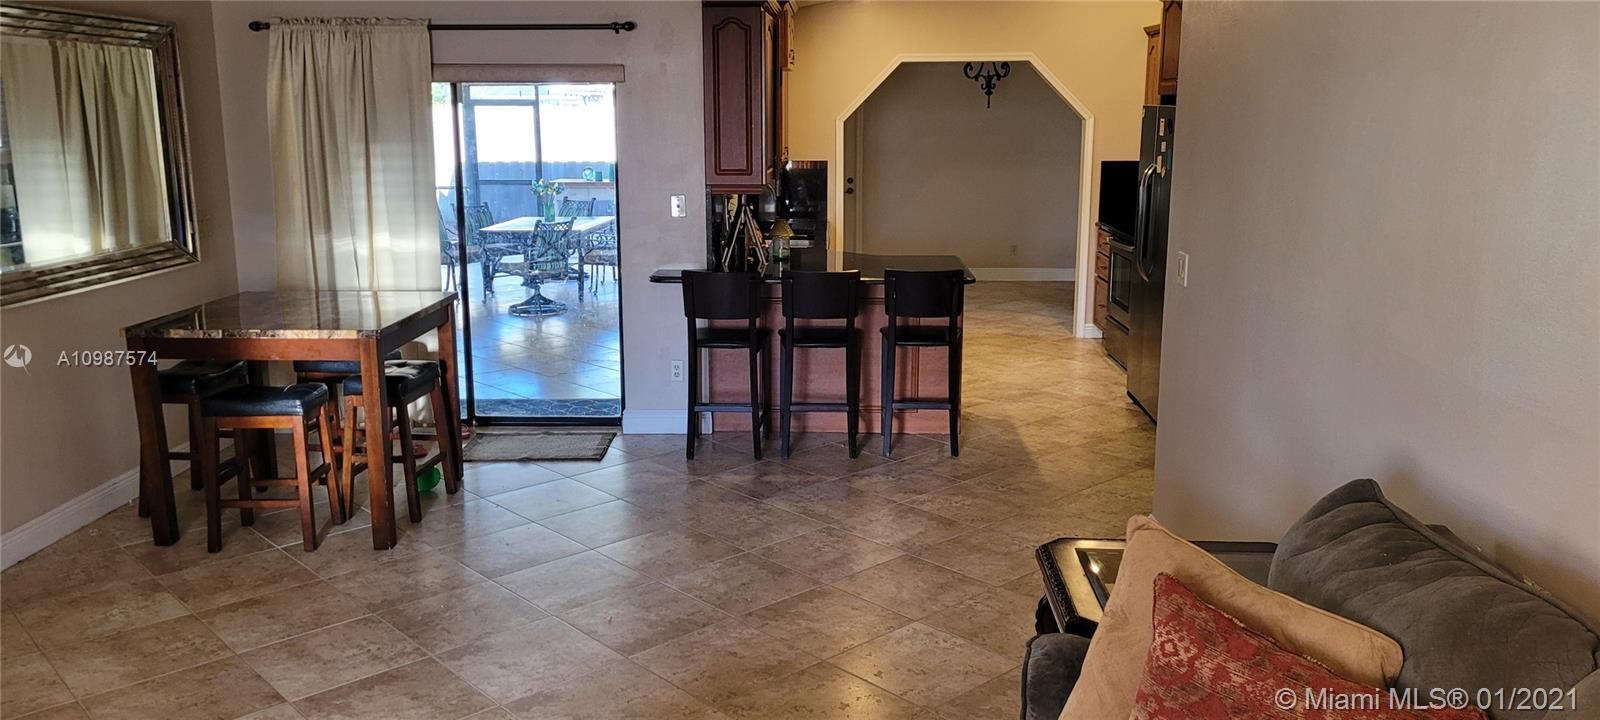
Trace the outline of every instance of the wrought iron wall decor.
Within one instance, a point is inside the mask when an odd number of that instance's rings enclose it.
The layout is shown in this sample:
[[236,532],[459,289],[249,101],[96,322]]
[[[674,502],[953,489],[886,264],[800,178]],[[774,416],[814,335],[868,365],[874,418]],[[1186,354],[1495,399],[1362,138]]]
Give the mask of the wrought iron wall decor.
[[1009,76],[1011,68],[1009,62],[968,62],[964,64],[963,73],[966,78],[977,81],[986,98],[986,108],[992,108],[992,97],[998,81]]

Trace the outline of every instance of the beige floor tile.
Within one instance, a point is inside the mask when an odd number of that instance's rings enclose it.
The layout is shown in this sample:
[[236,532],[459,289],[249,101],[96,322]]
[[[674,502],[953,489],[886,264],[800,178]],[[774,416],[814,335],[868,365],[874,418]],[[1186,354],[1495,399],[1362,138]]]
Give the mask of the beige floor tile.
[[285,703],[242,717],[238,720],[302,720],[302,716],[289,704]]
[[496,496],[492,502],[530,520],[539,520],[612,501],[617,498],[571,479],[563,479],[548,482]]
[[862,537],[908,551],[924,545],[940,542],[973,529],[970,525],[922,510],[902,505],[898,505],[864,515],[855,516],[841,521],[838,526]]
[[658,583],[643,586],[561,613],[560,618],[596,640],[624,655],[638,653],[727,618],[725,613],[673,589]]
[[916,623],[897,630],[830,659],[830,663],[919,705],[932,706],[951,700],[1017,666],[1021,660],[999,656],[950,634]]
[[[487,501],[478,500],[458,504],[426,509],[421,523],[410,524],[408,520],[398,520],[409,524],[407,540],[437,548],[460,543],[476,537],[529,524],[528,520],[504,508]],[[404,509],[398,513],[404,516]]]
[[486,577],[496,577],[588,550],[585,546],[542,526],[529,523],[501,531],[469,538],[461,543],[441,548],[438,553],[454,559]]
[[487,579],[453,559],[434,552],[421,554],[384,563],[329,579],[329,583],[369,609],[375,612],[453,589],[469,586]]
[[286,698],[292,701],[423,658],[427,654],[397,630],[375,617],[368,616],[331,626],[243,653],[239,656]]
[[819,659],[796,648],[789,642],[763,633],[740,619],[732,619],[702,629],[632,656],[635,662],[703,701],[713,704],[720,703],[736,695],[758,688],[817,663]]
[[624,660],[621,656],[558,619],[548,618],[437,655],[438,660],[459,677],[466,679],[497,702],[504,703],[536,693],[551,691],[579,683],[585,677],[609,663]]
[[35,643],[46,648],[99,638],[127,630],[189,614],[189,610],[155,579],[119,582],[99,590],[64,597],[45,603],[38,603],[24,607],[16,615]]
[[96,639],[45,649],[50,662],[70,688],[81,697],[111,690],[165,673],[229,656],[232,651],[194,616],[186,615]]
[[234,656],[147,680],[131,686],[84,698],[83,704],[97,720],[144,720],[150,718],[169,720],[207,720],[213,718],[235,718],[249,715],[282,703],[284,699],[249,666]]
[[[39,561],[62,558],[78,554],[102,552],[114,549],[122,545],[118,534],[111,531],[105,524],[97,522],[82,527],[35,553],[29,559]],[[148,540],[150,537],[148,521],[142,521],[127,528],[132,532],[143,531],[136,534],[130,534],[130,538]]]
[[658,530],[679,525],[678,518],[621,500],[617,500],[541,520],[538,523],[590,548],[600,547]]
[[550,470],[567,477],[626,462],[630,460],[623,452],[608,452],[601,460],[595,461],[584,460],[578,461],[541,461],[536,463],[539,467]]
[[910,619],[833,587],[822,586],[756,610],[743,618],[749,626],[784,640],[800,650],[818,657],[827,658],[910,623]]
[[497,578],[496,582],[548,612],[560,612],[603,599],[650,582],[650,578],[595,552],[587,552],[540,565]]
[[665,582],[680,591],[730,614],[742,614],[794,595],[816,586],[816,580],[753,554],[746,553],[721,560],[705,566],[666,578]]
[[[826,481],[830,477],[813,473],[773,460],[765,461],[732,469],[709,476],[707,481],[753,498],[763,499],[784,492]],[[834,452],[839,451],[839,447],[828,445]]]
[[746,503],[730,503],[725,505],[725,511],[692,523],[691,528],[748,550],[761,547],[806,533],[821,526],[819,521],[763,503],[754,501]]
[[410,523],[401,518],[396,527],[399,543],[393,548],[383,551],[374,551],[370,529],[340,533],[323,538],[315,551],[307,552],[298,544],[284,546],[281,550],[322,578],[329,578],[384,563],[413,556],[432,549],[420,543],[409,541]]
[[[173,546],[157,546],[150,542],[126,546],[125,550],[153,574],[162,575],[217,561],[240,557],[274,547],[274,545],[253,530],[239,525],[235,522],[224,526],[222,533],[222,550],[211,554],[207,549],[207,533],[194,531],[184,533]],[[297,530],[295,537],[300,537]]]
[[934,544],[911,549],[913,555],[993,585],[998,585],[1038,569],[1034,551],[1039,543],[1028,542],[1009,533],[1010,522],[997,526],[973,531]]
[[314,581],[200,612],[196,615],[237,653],[350,620],[368,613],[362,605],[324,581]]
[[71,702],[22,716],[17,720],[91,720],[90,716],[82,707],[80,703]]
[[847,479],[835,479],[787,491],[768,497],[766,501],[781,508],[827,523],[834,524],[895,507],[898,503],[883,496],[853,488]]
[[953,485],[961,481],[903,462],[893,462],[868,469],[843,477],[853,489],[884,496],[897,502],[903,502]]
[[572,476],[573,480],[618,498],[628,498],[656,488],[680,485],[690,482],[689,476],[681,471],[640,459]]
[[110,550],[64,555],[59,557],[27,558],[0,573],[0,584],[6,589],[1,601],[6,609],[16,610],[32,603],[49,600],[77,593],[93,591],[122,581],[147,579],[151,574],[121,548]]
[[783,462],[787,465],[817,475],[829,478],[836,478],[889,462],[886,458],[865,451],[853,459],[842,446],[823,446],[791,453],[791,457]]
[[9,655],[0,660],[0,716],[14,717],[73,701],[74,695],[67,685],[55,671],[48,660],[39,651]]
[[[249,528],[274,545],[281,547],[303,547],[303,534],[297,509],[286,509],[265,513],[257,512],[255,521]],[[329,537],[370,527],[371,517],[363,506],[368,504],[364,495],[357,499],[357,513],[343,523],[334,523],[330,507],[324,494],[319,490],[314,497],[319,499],[313,506],[318,543],[324,542]],[[224,527],[239,524],[237,511],[224,511]]]
[[671,528],[653,532],[599,548],[598,552],[635,570],[657,578],[662,578],[697,568],[741,552],[740,548],[705,534],[682,528]]
[[32,652],[36,652],[38,648],[21,624],[16,615],[9,611],[0,611],[0,658]]
[[951,457],[946,450],[935,449],[911,455],[896,455],[904,471],[909,472],[914,471],[929,472],[961,481],[970,480],[983,475],[1002,470],[1016,463],[1016,459],[1011,459],[975,448],[963,447],[959,456]]
[[493,701],[467,683],[452,674],[436,660],[428,658],[376,674],[296,701],[293,706],[305,720],[457,720],[493,707]]
[[1012,517],[1036,505],[1030,498],[1020,497],[1015,493],[996,489],[969,481],[908,501],[907,505],[966,523],[980,526],[995,523]]
[[685,445],[685,434],[620,434],[613,441],[611,449],[623,453],[632,459],[643,459],[671,453],[683,454]]
[[754,501],[751,498],[702,480],[697,480],[681,486],[662,486],[641,493],[629,499],[630,503],[685,523],[711,519],[715,512]]
[[959,636],[1000,656],[1021,658],[1028,642],[1033,636],[1034,613],[1037,606],[1038,595],[1028,596],[1001,589],[993,589],[983,592],[923,618],[922,623]]
[[470,462],[465,465],[463,480],[463,489],[475,495],[486,498],[563,478],[560,473],[529,463],[501,462]]
[[587,675],[581,681],[548,688],[507,703],[506,707],[517,717],[529,720],[588,720],[599,718],[610,720],[713,720],[723,717],[680,689],[626,660],[617,660],[605,664]]
[[753,455],[749,435],[743,433],[737,445],[702,441],[696,449],[696,457],[692,460],[685,459],[683,453],[668,453],[649,458],[649,462],[696,477],[705,477],[738,467],[759,462]]
[[1014,718],[1022,716],[1021,683],[1021,673],[1019,669],[1001,675],[940,705],[936,717],[940,720],[971,720],[977,718]]
[[524,625],[547,616],[545,612],[535,607],[508,590],[492,583],[482,583],[461,589],[449,591],[383,611],[379,616],[429,652],[435,654]]
[[825,527],[814,531],[758,549],[754,552],[763,557],[823,581],[836,580],[899,556],[902,552],[894,548],[880,544],[832,527]]
[[497,706],[470,716],[465,720],[517,720],[511,712],[500,706]]
[[161,576],[157,578],[170,592],[195,612],[236,602],[315,580],[316,576],[283,551],[273,549],[232,559],[205,564],[186,570]]
[[902,556],[833,582],[834,586],[913,619],[921,618],[986,590],[987,586],[980,582],[912,556]]
[[734,720],[917,720],[921,708],[858,677],[826,664],[819,664],[755,690],[732,697],[717,707]]

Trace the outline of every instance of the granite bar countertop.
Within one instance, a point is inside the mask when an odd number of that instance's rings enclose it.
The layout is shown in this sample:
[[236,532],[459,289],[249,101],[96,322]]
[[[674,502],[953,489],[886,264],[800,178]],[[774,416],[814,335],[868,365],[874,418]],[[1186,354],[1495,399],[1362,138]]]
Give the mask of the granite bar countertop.
[[124,328],[123,336],[131,338],[271,339],[347,339],[378,336],[387,328],[413,318],[437,311],[455,300],[455,292],[422,291],[337,292],[268,291],[242,293],[217,299]]
[[[959,257],[948,255],[879,255],[847,252],[833,253],[821,250],[795,250],[787,261],[768,263],[763,273],[767,282],[778,283],[784,271],[843,271],[856,270],[860,272],[862,283],[882,284],[885,269],[921,270],[964,270],[967,283],[977,282],[975,276]],[[681,283],[682,269],[662,268],[655,271],[649,278],[652,283]]]

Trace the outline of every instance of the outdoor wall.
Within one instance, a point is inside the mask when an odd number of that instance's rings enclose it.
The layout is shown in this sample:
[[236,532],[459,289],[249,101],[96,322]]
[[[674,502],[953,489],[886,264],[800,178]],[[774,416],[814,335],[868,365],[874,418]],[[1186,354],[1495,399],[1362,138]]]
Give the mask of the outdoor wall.
[[946,254],[960,256],[972,268],[1031,270],[1014,274],[978,272],[979,277],[1070,280],[1076,254],[1081,120],[1028,63],[1013,63],[1010,76],[999,82],[990,108],[975,82],[962,76],[962,63],[916,63],[901,64],[854,115],[861,126],[856,202],[861,214],[861,251],[885,254]]
[[803,6],[796,17],[796,66],[789,74],[789,141],[791,158],[839,161],[840,151],[836,144],[837,123],[900,54],[968,54],[979,60],[986,54],[1031,53],[1085,105],[1096,121],[1093,161],[1138,158],[1146,41],[1142,27],[1159,23],[1161,3],[1150,0],[1139,2],[836,2]]
[[1600,620],[1600,226],[1600,97],[1593,78],[1600,61],[1600,5],[1548,3],[1250,3],[1186,4],[1170,235],[1171,249],[1191,256],[1188,288],[1168,276],[1155,489],[1155,513],[1186,537],[1273,540],[1320,495],[1351,478],[1371,477],[1424,522],[1443,524]]
[[[627,80],[616,87],[622,292],[625,429],[681,432],[684,386],[669,381],[669,360],[685,358],[680,302],[673,287],[648,284],[649,271],[661,265],[700,265],[704,259],[705,231],[700,4],[691,2],[561,2],[539,3],[483,2],[394,2],[382,4],[383,16],[428,17],[440,23],[603,22],[634,19],[639,29],[630,33],[493,31],[433,33],[435,63],[622,64]],[[268,140],[266,102],[267,33],[249,32],[247,22],[277,16],[373,15],[374,4],[361,2],[307,3],[286,0],[278,2],[228,2],[215,5],[215,26],[225,95],[228,153],[238,237],[251,238],[239,248],[238,283],[247,290],[276,287],[271,169],[265,159]],[[669,195],[686,195],[688,217],[669,217]]]
[[[209,4],[184,2],[50,2],[52,6],[175,22],[195,187],[201,263],[128,282],[0,311],[0,346],[23,343],[33,351],[33,362],[25,369],[0,367],[0,512],[7,564],[37,540],[54,541],[46,524],[67,533],[137,494],[138,445],[129,374],[123,367],[89,368],[57,367],[61,351],[122,349],[121,327],[236,291],[233,225],[228,204],[228,178],[223,161],[223,129]],[[186,424],[173,412],[167,433],[173,445],[186,442]],[[60,507],[61,513],[37,523],[20,535],[14,531]]]

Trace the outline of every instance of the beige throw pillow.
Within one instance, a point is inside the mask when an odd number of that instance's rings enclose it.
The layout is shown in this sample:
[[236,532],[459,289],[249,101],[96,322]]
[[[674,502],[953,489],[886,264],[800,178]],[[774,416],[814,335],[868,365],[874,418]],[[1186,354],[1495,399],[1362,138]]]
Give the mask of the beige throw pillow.
[[1289,651],[1317,661],[1341,677],[1371,687],[1388,687],[1400,672],[1403,651],[1395,641],[1374,630],[1253,583],[1201,549],[1170,533],[1150,516],[1134,516],[1127,525],[1127,545],[1108,604],[1088,650],[1080,676],[1060,716],[1060,720],[1126,720],[1132,712],[1153,637],[1154,582],[1158,574],[1169,574],[1205,601]]

